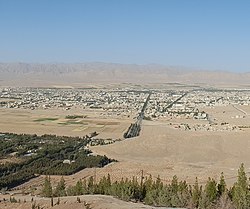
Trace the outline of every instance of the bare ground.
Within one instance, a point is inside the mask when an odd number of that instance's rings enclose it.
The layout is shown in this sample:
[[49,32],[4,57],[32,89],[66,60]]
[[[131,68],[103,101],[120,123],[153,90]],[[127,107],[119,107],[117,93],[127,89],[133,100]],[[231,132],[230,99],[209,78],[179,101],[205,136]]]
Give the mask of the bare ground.
[[[17,195],[16,194],[15,198],[18,202],[20,199],[20,203],[11,203],[8,201],[3,201],[3,197],[4,198],[9,201],[9,195],[0,195],[0,209],[31,209],[33,204],[38,205],[42,208],[47,209],[85,209],[89,208],[94,209],[132,209],[130,208],[137,209],[155,209],[156,207],[147,206],[140,203],[126,202],[110,196],[100,195],[86,195],[78,196],[80,199],[80,204],[77,200],[77,196],[65,197],[61,197],[59,205],[57,203],[59,198],[54,198],[54,202],[55,206],[51,207],[51,198],[43,198],[27,196]],[[30,201],[33,197],[33,202]]]

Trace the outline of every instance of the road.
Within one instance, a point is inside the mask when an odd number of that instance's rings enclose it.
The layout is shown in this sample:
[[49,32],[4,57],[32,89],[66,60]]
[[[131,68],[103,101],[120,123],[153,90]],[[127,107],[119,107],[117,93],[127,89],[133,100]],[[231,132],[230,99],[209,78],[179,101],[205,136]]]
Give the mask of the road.
[[170,108],[176,103],[180,100],[189,93],[187,92],[183,94],[175,100],[166,106],[168,107],[165,108],[165,112],[168,108]]
[[128,131],[124,133],[124,138],[130,138],[134,137],[139,136],[141,129],[141,127],[142,121],[144,117],[144,113],[150,99],[150,97],[152,93],[153,92],[149,92],[148,96],[146,100],[147,101],[145,101],[140,113],[139,114],[135,123],[132,123],[128,129]]

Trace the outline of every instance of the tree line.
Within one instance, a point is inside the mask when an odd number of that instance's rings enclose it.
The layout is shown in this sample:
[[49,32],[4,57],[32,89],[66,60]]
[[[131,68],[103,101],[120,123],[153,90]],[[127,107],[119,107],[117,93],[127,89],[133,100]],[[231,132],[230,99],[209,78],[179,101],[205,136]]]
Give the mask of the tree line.
[[109,174],[100,179],[97,183],[92,175],[89,179],[80,180],[73,186],[66,186],[64,179],[62,178],[55,188],[52,189],[52,186],[50,181],[50,177],[46,176],[41,195],[47,197],[73,196],[88,194],[96,194],[111,195],[126,201],[141,202],[148,205],[168,207],[195,208],[217,209],[218,208],[231,209],[229,208],[244,209],[250,208],[250,185],[244,167],[242,163],[238,171],[238,176],[237,181],[228,189],[223,173],[222,173],[218,182],[214,178],[209,178],[204,186],[200,185],[197,178],[194,185],[190,185],[185,181],[179,181],[176,175],[174,176],[170,184],[163,184],[163,183],[159,176],[156,180],[153,180],[151,176],[143,178],[122,179],[119,181],[112,182]]

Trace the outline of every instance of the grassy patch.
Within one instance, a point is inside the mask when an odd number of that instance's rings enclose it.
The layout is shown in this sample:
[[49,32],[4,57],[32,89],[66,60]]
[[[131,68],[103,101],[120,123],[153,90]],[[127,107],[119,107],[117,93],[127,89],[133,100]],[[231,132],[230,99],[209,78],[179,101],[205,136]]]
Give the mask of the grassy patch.
[[86,116],[80,115],[68,115],[64,118],[69,119],[75,119],[82,118],[86,118]]
[[64,125],[71,125],[74,124],[72,125],[77,124],[83,125],[87,125],[89,124],[85,123],[82,121],[69,120],[65,122],[61,122],[57,124]]
[[40,118],[33,121],[37,122],[48,121],[54,121],[59,119],[57,118]]

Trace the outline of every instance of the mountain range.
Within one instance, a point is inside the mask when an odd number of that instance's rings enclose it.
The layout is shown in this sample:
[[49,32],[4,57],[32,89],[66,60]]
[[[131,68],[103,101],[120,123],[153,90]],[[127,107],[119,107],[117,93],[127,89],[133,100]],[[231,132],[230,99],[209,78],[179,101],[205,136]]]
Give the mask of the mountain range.
[[121,83],[144,84],[155,84],[172,82],[176,82],[184,84],[206,84],[211,85],[215,84],[222,85],[240,85],[245,86],[250,84],[250,72],[241,73],[222,71],[199,70],[175,66],[166,66],[154,64],[145,65],[127,64],[93,62],[91,63],[76,63],[72,64],[58,63],[41,64],[37,63],[0,63],[0,86],[58,86],[62,85],[66,86],[81,87],[92,84],[114,84]]

